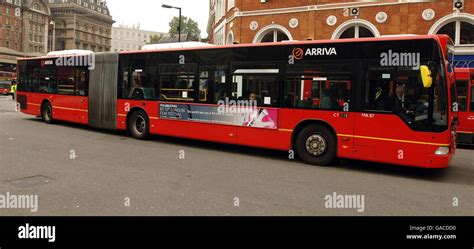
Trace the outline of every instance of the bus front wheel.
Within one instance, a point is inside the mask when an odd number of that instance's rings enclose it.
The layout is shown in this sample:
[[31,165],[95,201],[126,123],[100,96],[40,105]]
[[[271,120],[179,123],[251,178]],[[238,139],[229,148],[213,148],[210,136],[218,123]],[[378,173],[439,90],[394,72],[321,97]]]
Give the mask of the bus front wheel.
[[52,124],[53,122],[53,118],[52,113],[53,113],[51,104],[48,102],[47,102],[42,105],[41,114],[41,116],[43,121],[48,124]]
[[324,166],[328,166],[332,162],[333,162],[337,155],[337,142],[335,134],[328,128],[324,126],[320,125],[309,125],[302,129],[300,133],[298,134],[296,142],[296,149],[299,156],[305,163],[313,165]]
[[129,120],[129,124],[128,125],[130,134],[135,138],[137,139],[144,140],[149,136],[149,119],[147,115],[144,111],[140,110],[133,112]]

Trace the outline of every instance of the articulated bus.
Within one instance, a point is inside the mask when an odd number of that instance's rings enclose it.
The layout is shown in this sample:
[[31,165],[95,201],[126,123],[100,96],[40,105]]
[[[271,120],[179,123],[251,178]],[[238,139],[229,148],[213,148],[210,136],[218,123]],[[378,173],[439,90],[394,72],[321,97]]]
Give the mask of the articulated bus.
[[453,45],[448,36],[394,36],[389,37],[276,43],[184,48],[170,48],[145,51],[132,51],[63,56],[54,55],[30,59],[19,59],[18,65],[19,75],[18,102],[23,113],[41,117],[47,123],[57,120],[79,123],[102,129],[126,130],[136,139],[144,139],[153,134],[286,151],[299,156],[303,162],[314,165],[328,165],[337,157],[424,168],[446,168],[455,152],[455,114],[451,107],[451,97],[455,96],[454,71],[452,67]]
[[464,68],[456,68],[456,83],[458,99],[459,120],[459,124],[457,128],[457,143],[465,145],[474,145],[474,69]]

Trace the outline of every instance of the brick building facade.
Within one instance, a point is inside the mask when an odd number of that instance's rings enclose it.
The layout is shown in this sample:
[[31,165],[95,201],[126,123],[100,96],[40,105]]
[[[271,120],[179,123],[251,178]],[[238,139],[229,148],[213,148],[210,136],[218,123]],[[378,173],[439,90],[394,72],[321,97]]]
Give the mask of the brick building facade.
[[0,71],[15,71],[16,57],[29,57],[42,55],[47,52],[48,42],[48,24],[50,16],[50,10],[44,0],[0,0]]
[[[448,33],[456,43],[456,53],[459,55],[474,54],[474,2],[458,0],[415,1],[397,0],[364,1],[334,0],[210,0],[210,18],[208,28],[210,42],[216,44],[249,43],[269,42],[287,40],[311,40],[332,39],[407,34],[425,34]],[[454,3],[459,2],[464,3],[461,8],[459,4]]]

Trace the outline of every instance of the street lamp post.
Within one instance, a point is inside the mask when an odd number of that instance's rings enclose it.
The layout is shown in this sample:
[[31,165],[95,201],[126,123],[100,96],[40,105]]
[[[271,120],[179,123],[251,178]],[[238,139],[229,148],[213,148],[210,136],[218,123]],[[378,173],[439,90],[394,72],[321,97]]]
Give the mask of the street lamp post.
[[51,51],[55,51],[55,38],[56,40],[55,30],[56,28],[55,21],[51,21],[50,24],[53,25],[52,35],[51,50]]
[[181,22],[182,18],[181,11],[182,11],[180,7],[176,7],[164,4],[163,3],[162,8],[167,8],[172,9],[170,8],[178,9],[179,11],[179,15],[178,32],[178,42],[181,42]]

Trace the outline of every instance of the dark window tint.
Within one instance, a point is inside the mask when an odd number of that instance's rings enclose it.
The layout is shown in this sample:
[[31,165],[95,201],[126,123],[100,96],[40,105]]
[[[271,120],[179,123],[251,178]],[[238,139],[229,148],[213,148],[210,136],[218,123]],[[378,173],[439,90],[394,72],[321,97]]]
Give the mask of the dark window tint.
[[193,102],[197,96],[195,87],[196,81],[196,75],[197,65],[193,64],[180,65],[172,64],[162,64],[159,69],[160,73],[160,100],[165,101],[189,102]]
[[291,108],[299,108],[329,110],[347,110],[350,108],[352,83],[352,78],[354,74],[354,63],[349,60],[340,61],[330,60],[322,61],[311,61],[303,64],[287,65],[287,76],[285,80],[285,88],[283,106]]
[[232,100],[240,100],[249,101],[248,105],[254,105],[254,104],[250,104],[251,100],[254,103],[256,102],[258,106],[278,106],[278,74],[270,75],[262,75],[242,74],[238,74],[232,76]]
[[470,107],[470,111],[473,112],[474,110],[474,86],[472,86],[471,88],[471,92]]
[[359,26],[359,38],[375,37],[374,36],[374,34],[368,29],[362,26]]
[[390,112],[392,111],[392,107],[390,105],[390,99],[393,95],[393,91],[395,75],[395,69],[392,67],[382,67],[372,62],[368,67],[366,74],[365,101],[365,110],[373,111]]
[[285,85],[284,107],[293,108],[319,109],[324,110],[344,110],[344,107],[349,107],[351,85],[350,76],[313,76],[309,75],[302,75],[286,78]]
[[347,29],[341,34],[339,38],[341,39],[358,38],[374,37],[374,35],[368,28],[361,26],[354,26]]
[[457,94],[458,98],[457,101],[459,109],[459,111],[467,111],[468,97],[468,86],[469,82],[464,80],[458,80],[456,83],[457,90]]
[[[438,130],[445,130],[447,123],[447,95],[445,87],[446,82],[441,75],[436,78],[431,88],[424,88],[420,78],[420,74],[418,69],[410,67],[381,67],[379,61],[367,61],[365,77],[366,81],[365,90],[365,109],[369,111],[377,111],[393,113],[399,116],[408,125],[416,130],[425,130],[429,129]],[[421,63],[426,64],[426,60]],[[432,109],[429,105],[433,105]],[[439,67],[441,70],[441,63]],[[430,124],[430,118],[432,119]]]
[[[123,99],[128,99],[151,100],[156,100],[156,93],[155,86],[157,82],[157,64],[153,63],[155,60],[149,61],[148,54],[139,54],[133,55],[125,56],[125,60],[121,60],[121,65],[120,69],[121,73],[121,79],[120,91]],[[150,54],[150,58],[154,55]]]
[[447,24],[440,29],[437,33],[440,34],[445,34],[449,36],[454,42],[456,35],[456,22],[452,22],[448,24]]
[[86,68],[77,68],[75,77],[76,75],[77,90],[78,90],[77,94],[80,96],[88,96],[89,82],[89,70]]
[[39,90],[40,93],[49,93],[56,94],[57,92],[57,88],[58,84],[57,79],[57,68],[55,67],[45,67],[47,68],[42,68],[40,73]]
[[343,39],[355,38],[355,29],[357,28],[353,27],[351,27],[347,29],[340,35],[340,37],[338,38]]
[[39,92],[39,86],[41,79],[41,68],[39,67],[37,67],[29,70],[31,70],[29,74],[29,91],[32,92]]
[[227,66],[211,66],[201,65],[200,68],[199,94],[198,102],[217,104],[216,103],[220,100],[225,100],[227,96],[226,80]]
[[474,25],[470,23],[465,22],[461,22],[460,44],[474,44]]
[[244,101],[249,101],[247,105],[255,105],[255,101],[258,106],[279,106],[278,96],[279,80],[279,75],[280,71],[278,63],[262,63],[239,63],[233,64],[232,69],[233,70],[232,77],[231,94],[230,99]]
[[75,95],[76,93],[76,81],[75,68],[71,67],[59,67],[58,70],[58,81],[57,92],[58,94],[67,95]]
[[261,41],[262,43],[275,42],[279,42],[287,40],[289,40],[289,37],[284,33],[278,30],[274,30],[270,31],[263,37]]
[[29,91],[28,80],[27,62],[25,61],[18,61],[18,91],[24,92],[28,92]]

